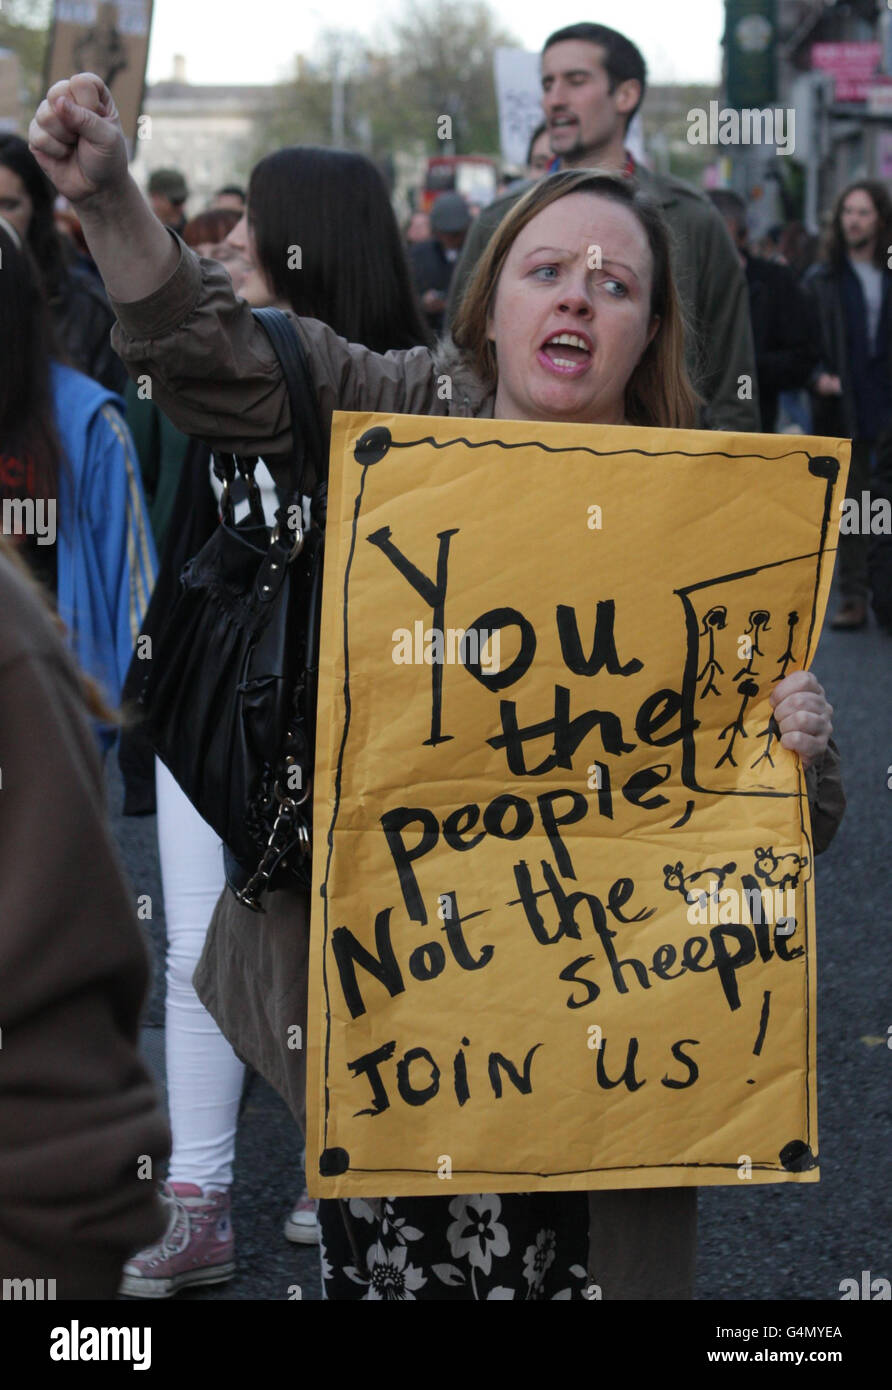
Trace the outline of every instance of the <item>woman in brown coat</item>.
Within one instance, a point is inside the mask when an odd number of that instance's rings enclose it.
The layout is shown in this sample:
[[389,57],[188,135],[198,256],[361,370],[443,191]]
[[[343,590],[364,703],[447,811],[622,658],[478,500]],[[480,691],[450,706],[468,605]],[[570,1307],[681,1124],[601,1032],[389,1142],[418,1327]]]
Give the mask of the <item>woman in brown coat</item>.
[[[457,347],[378,354],[345,342],[317,320],[298,319],[325,425],[335,409],[688,428],[696,402],[684,370],[682,327],[670,271],[667,234],[659,214],[631,186],[608,176],[578,170],[543,180],[508,216],[481,261],[453,331]],[[226,449],[272,458],[289,451],[291,420],[279,364],[247,308],[234,299],[226,276],[195,257],[151,216],[130,176],[112,97],[97,77],[83,74],[52,89],[31,126],[32,149],[59,189],[75,204],[118,317],[113,341],[132,373],[150,373],[155,398],[180,427]],[[321,1204],[329,1295],[370,1298],[576,1297],[596,1283],[603,1298],[684,1298],[692,1294],[696,1224],[695,1190],[682,1188],[570,1194],[522,1194]],[[281,893],[264,925],[243,922],[231,901],[218,909],[199,974],[203,996],[237,1049],[277,1085],[299,1117],[303,1108],[303,1054],[287,1049],[288,1026],[304,1022],[308,900]],[[779,683],[771,700],[784,744],[807,764],[816,849],[827,845],[843,810],[837,758],[829,743],[831,710],[814,675],[798,671]],[[443,1275],[451,1261],[467,1262],[467,1274]],[[600,246],[597,269],[589,265],[592,244]]]

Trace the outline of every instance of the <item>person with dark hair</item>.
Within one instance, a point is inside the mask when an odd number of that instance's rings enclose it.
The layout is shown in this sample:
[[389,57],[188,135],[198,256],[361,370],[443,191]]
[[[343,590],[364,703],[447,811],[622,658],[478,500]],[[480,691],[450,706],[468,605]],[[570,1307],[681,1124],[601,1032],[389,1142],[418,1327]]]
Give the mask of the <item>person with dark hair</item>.
[[[27,570],[5,542],[0,541],[0,866],[0,1017],[3,1031],[0,1070],[0,1280],[40,1281],[48,1299],[113,1299],[127,1255],[160,1232],[164,1216],[152,1184],[144,1180],[145,1165],[164,1160],[170,1140],[155,1088],[139,1053],[139,1023],[150,973],[132,898],[104,812],[102,770],[86,716],[105,716],[94,691],[86,689]],[[9,277],[5,242],[1,283]]]
[[171,168],[157,168],[150,173],[147,188],[148,200],[158,220],[176,231],[181,233],[186,224],[185,205],[190,194],[185,178],[179,169]]
[[[892,275],[887,264],[888,249],[892,243],[892,200],[881,181],[860,180],[847,186],[836,200],[823,260],[809,271],[804,282],[814,297],[820,322],[820,362],[813,375],[814,432],[853,439],[847,494],[861,516],[862,493],[873,487],[876,494],[892,500]],[[840,531],[837,579],[841,601],[830,626],[844,630],[857,630],[867,625],[869,593],[880,625],[892,630],[892,558],[889,537],[875,537],[873,547],[862,526],[850,532],[844,521]]]
[[784,264],[787,264],[796,276],[800,281],[814,262],[817,253],[818,237],[808,231],[802,221],[793,220],[783,225],[778,244],[778,252]]
[[531,180],[537,179],[548,171],[555,158],[552,150],[549,132],[546,124],[543,120],[532,132],[529,139],[526,158],[527,177]]
[[[549,139],[558,167],[615,170],[630,178],[659,204],[673,234],[673,267],[686,322],[686,356],[688,371],[702,401],[699,424],[712,428],[737,431],[759,430],[756,370],[744,277],[723,222],[702,193],[677,178],[652,172],[637,163],[625,145],[627,128],[644,97],[647,70],[640,51],[623,35],[601,24],[577,24],[556,31],[547,39],[542,56],[543,105]],[[473,223],[452,282],[446,321],[453,321],[472,270],[499,223],[528,184],[490,203]]]
[[[817,234],[809,232],[802,221],[794,219],[784,224],[780,231],[776,258],[779,263],[788,267],[795,276],[797,284],[802,287],[805,274],[814,262],[817,255],[820,238]],[[809,382],[805,388],[797,390],[782,390],[779,395],[778,410],[778,427],[785,432],[811,434],[814,430],[811,392]],[[812,315],[814,311],[811,296],[807,294]],[[815,323],[815,342],[818,337],[818,329]]]
[[110,332],[114,319],[100,280],[79,264],[72,244],[60,236],[54,217],[52,187],[32,155],[24,138],[4,133],[0,135],[0,212],[27,243],[41,276],[52,319],[57,352],[61,360],[120,395],[124,389],[128,376],[110,343]]
[[[260,160],[250,175],[247,211],[226,242],[249,260],[252,270],[241,285],[239,296],[255,307],[276,304],[327,323],[346,339],[382,352],[426,342],[428,336],[413,293],[405,251],[383,178],[372,162],[363,155],[324,148],[297,146],[280,149]],[[369,273],[369,257],[375,256],[375,275]]]
[[747,279],[758,379],[762,431],[770,433],[776,430],[779,396],[782,391],[799,389],[808,385],[818,360],[817,327],[812,304],[788,267],[752,253],[749,246],[746,205],[742,197],[731,189],[715,189],[708,196],[724,220],[736,248]]
[[35,529],[10,538],[48,592],[54,595],[57,585],[56,528],[49,525],[57,504],[63,450],[54,416],[50,353],[52,328],[36,275],[18,230],[5,217],[0,219],[0,263],[7,271],[0,279],[0,308],[5,331],[0,336],[0,498],[32,500],[38,517],[37,502],[44,502],[45,535],[39,535]]
[[450,282],[472,219],[467,203],[461,194],[445,192],[437,198],[430,213],[431,238],[409,248],[409,262],[413,282],[429,327],[434,334],[438,334],[442,327]]
[[[602,51],[602,68],[606,78],[606,93],[617,98],[618,108],[624,119],[624,132],[628,129],[644,98],[646,85],[646,65],[640,50],[621,33],[602,24],[583,22],[565,27],[552,33],[544,44],[543,59],[550,48],[569,43],[593,45]],[[593,131],[570,108],[565,112],[560,102],[553,103],[554,110],[550,111],[546,100],[546,124],[550,132],[553,154],[564,157],[596,151],[602,141],[597,137],[607,135],[609,130]],[[570,85],[578,87],[586,86],[592,70],[588,62],[569,73]],[[543,61],[543,91],[547,97],[554,85],[556,73],[546,69]],[[574,54],[566,50],[566,60],[572,64]]]
[[[627,178],[585,170],[567,170],[540,180],[506,216],[480,259],[454,327],[454,341],[382,355],[344,340],[324,322],[297,316],[325,435],[335,410],[389,411],[418,415],[690,428],[697,402],[685,369],[681,312],[672,272],[669,231],[658,209]],[[149,216],[128,171],[123,137],[111,93],[84,73],[52,88],[31,125],[31,143],[61,191],[78,205],[87,237],[119,315],[114,337],[132,373],[151,372],[164,406],[184,427],[209,434],[215,446],[277,459],[287,451],[293,425],[281,366],[246,305],[237,303],[221,270],[198,258]],[[320,1203],[326,1292],[339,1298],[477,1298],[477,1283],[449,1277],[450,1250],[485,1230],[500,1261],[490,1292],[492,1297],[582,1298],[591,1279],[608,1299],[692,1297],[697,1197],[692,1188],[594,1192],[484,1194],[477,1199],[435,1197]],[[307,893],[274,893],[267,915],[248,923],[231,914],[227,893],[217,910],[196,979],[236,1047],[280,1090],[299,1119],[305,1106],[305,1053],[288,1047],[289,1026],[306,1019]],[[784,746],[803,758],[818,848],[830,842],[843,810],[828,704],[814,674],[797,670],[775,686],[770,700]],[[550,1260],[535,1264],[540,1233],[548,1231]],[[601,264],[591,265],[590,244],[602,247]],[[453,387],[444,397],[437,385],[445,372]]]
[[[9,539],[16,544],[54,602],[80,667],[96,680],[106,700],[116,707],[155,578],[156,558],[147,518],[134,447],[122,413],[123,401],[92,380],[53,359],[51,322],[34,262],[14,227],[0,221],[0,432],[0,496],[8,502],[15,529]],[[104,725],[96,730],[103,747],[111,745],[117,731]]]
[[209,210],[223,209],[237,211],[240,215],[244,213],[247,197],[245,189],[235,184],[227,184],[216,191],[209,206]]

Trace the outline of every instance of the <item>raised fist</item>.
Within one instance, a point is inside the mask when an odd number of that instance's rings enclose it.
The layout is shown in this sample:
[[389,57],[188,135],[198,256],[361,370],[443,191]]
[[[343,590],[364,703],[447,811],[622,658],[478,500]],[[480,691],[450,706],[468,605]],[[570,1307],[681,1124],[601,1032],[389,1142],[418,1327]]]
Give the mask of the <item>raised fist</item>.
[[102,193],[112,192],[126,182],[128,169],[126,147],[117,108],[109,90],[100,78],[92,73],[81,73],[55,84],[41,103],[29,129],[29,145],[35,157],[60,194],[76,205]]

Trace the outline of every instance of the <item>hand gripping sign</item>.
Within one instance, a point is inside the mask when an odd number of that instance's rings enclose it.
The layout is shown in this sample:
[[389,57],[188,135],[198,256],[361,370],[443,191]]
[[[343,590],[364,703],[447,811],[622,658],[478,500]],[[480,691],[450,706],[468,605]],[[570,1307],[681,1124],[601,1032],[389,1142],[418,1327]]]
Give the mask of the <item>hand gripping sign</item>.
[[829,590],[850,445],[843,440],[338,413],[332,440],[316,773],[308,1086],[310,1191],[322,1196],[443,1194],[445,1171],[453,1193],[736,1183],[743,1155],[753,1182],[817,1180],[814,859],[804,773],[797,757],[781,746],[768,699],[777,682],[813,659]]

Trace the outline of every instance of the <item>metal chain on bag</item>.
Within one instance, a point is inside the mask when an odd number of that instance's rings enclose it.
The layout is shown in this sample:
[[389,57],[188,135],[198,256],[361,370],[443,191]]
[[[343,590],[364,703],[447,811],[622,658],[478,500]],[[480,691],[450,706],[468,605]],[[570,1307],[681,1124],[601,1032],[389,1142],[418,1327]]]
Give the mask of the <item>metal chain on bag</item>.
[[[312,776],[307,774],[299,796],[292,795],[293,789],[288,785],[289,775],[295,766],[302,766],[294,750],[303,750],[306,759],[308,755],[306,735],[300,728],[303,701],[306,691],[306,672],[302,672],[295,686],[292,698],[293,711],[292,718],[283,740],[283,752],[274,776],[271,797],[278,804],[275,819],[258,866],[242,889],[233,890],[238,901],[250,909],[261,913],[266,912],[259,899],[267,889],[274,869],[288,867],[286,853],[291,849],[308,858],[311,852],[311,835],[307,824],[299,819],[299,808],[308,802],[312,791]],[[316,489],[311,507],[311,524],[318,526],[320,515],[324,522],[327,489],[324,484]],[[305,535],[301,527],[296,525],[294,541],[284,563],[291,564],[304,549]],[[279,541],[280,529],[277,521],[272,534],[271,547]],[[268,793],[261,800],[265,811],[270,799]],[[269,568],[279,568],[274,561]]]

